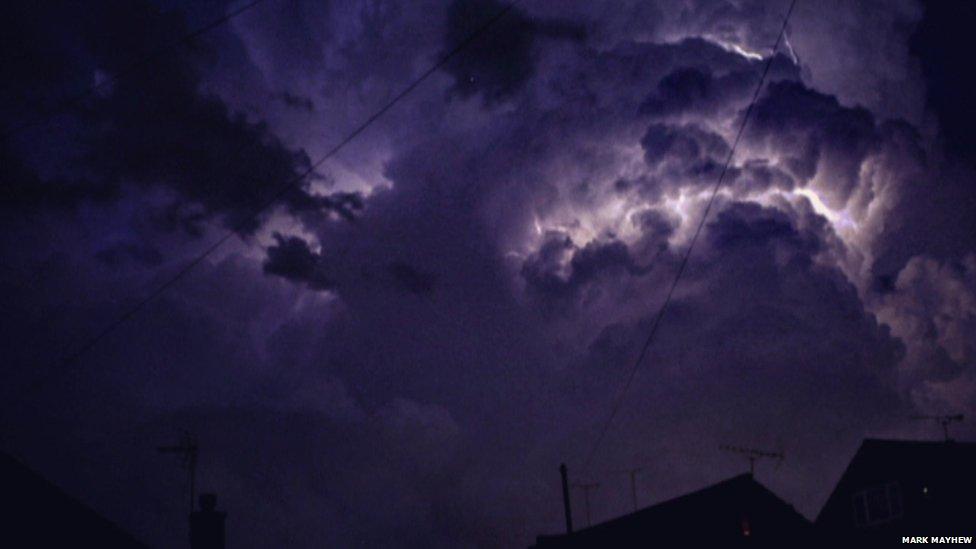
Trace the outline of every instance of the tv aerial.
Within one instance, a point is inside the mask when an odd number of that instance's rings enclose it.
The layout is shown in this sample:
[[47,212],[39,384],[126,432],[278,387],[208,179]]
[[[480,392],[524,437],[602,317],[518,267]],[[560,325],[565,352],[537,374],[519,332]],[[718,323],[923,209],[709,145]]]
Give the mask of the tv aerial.
[[738,454],[745,456],[749,462],[750,475],[754,475],[755,462],[760,459],[773,459],[777,460],[777,469],[785,458],[784,453],[751,448],[726,445],[720,445],[720,450]]
[[964,414],[949,414],[947,415],[926,415],[912,416],[911,419],[918,420],[929,420],[934,421],[941,425],[944,433],[944,440],[947,442],[951,440],[949,436],[949,425],[952,423],[960,423],[964,421]]
[[188,432],[184,431],[177,445],[161,446],[157,448],[159,453],[170,454],[177,454],[181,459],[181,465],[187,472],[187,483],[189,490],[189,495],[190,511],[194,511],[195,497],[195,491],[196,469],[198,454],[198,446],[195,438]]

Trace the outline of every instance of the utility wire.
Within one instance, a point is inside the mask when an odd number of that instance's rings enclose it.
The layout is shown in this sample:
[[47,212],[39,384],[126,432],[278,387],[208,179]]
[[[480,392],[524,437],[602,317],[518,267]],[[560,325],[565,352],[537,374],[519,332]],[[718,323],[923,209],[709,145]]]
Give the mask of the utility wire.
[[78,105],[101,90],[110,87],[123,78],[133,73],[137,70],[163,57],[175,49],[189,44],[195,39],[224,24],[264,2],[266,0],[252,0],[247,3],[226,13],[222,16],[183,36],[174,42],[155,51],[131,64],[107,78],[90,86],[78,93],[69,97],[54,107],[20,124],[4,130],[0,137],[0,141],[4,141],[23,131],[42,124],[48,120]]
[[787,27],[788,22],[795,6],[796,0],[791,1],[771,54],[766,63],[757,86],[745,113],[719,176],[712,189],[705,209],[662,304],[652,324],[648,335],[637,358],[629,371],[625,384],[615,400],[609,416],[600,431],[584,462],[584,476],[589,471],[595,456],[620,408],[641,364],[644,359],[671,301],[675,290],[685,270],[690,257],[723,182],[752,111],[761,91]]
[[41,377],[18,395],[18,400],[32,393],[53,379],[63,368],[72,364],[88,352],[100,342],[143,309],[151,302],[166,292],[188,274],[211,254],[244,229],[250,221],[258,216],[295,188],[325,162],[334,156],[343,148],[444,65],[484,33],[518,4],[517,0],[506,6],[476,29],[444,55],[383,106],[364,121],[305,170],[281,185],[268,199],[256,206],[253,210],[218,239],[196,256],[188,263],[146,296],[105,326],[76,349],[53,363],[47,369],[47,374]]

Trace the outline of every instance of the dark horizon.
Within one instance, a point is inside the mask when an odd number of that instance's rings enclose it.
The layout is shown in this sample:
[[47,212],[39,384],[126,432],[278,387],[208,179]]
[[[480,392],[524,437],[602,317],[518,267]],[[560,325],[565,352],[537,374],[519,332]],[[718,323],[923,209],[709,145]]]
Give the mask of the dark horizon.
[[[790,1],[501,2],[496,0],[396,2],[97,0],[4,4],[0,37],[0,223],[3,377],[0,400],[0,448],[151,547],[186,546],[188,491],[179,458],[156,451],[190,432],[198,444],[195,493],[218,493],[231,547],[405,546],[513,547],[564,530],[558,465],[566,462],[575,483],[600,483],[589,495],[594,524],[659,503],[748,471],[746,458],[721,446],[761,449],[784,459],[757,462],[755,477],[812,521],[864,439],[943,440],[942,427],[928,416],[964,414],[948,428],[954,440],[976,441],[976,113],[968,50],[976,9],[960,2],[797,2],[784,28]],[[576,521],[582,521],[583,491],[572,490]],[[665,316],[655,321],[679,272]]]

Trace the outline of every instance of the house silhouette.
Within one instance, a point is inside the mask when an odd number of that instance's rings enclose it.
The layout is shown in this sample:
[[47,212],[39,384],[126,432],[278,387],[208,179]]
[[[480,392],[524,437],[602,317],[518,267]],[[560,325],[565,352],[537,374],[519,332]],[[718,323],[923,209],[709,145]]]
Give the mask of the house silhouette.
[[657,546],[661,547],[692,546],[715,547],[801,547],[811,542],[814,526],[791,506],[754,479],[748,472],[705,488],[569,534],[538,536],[534,549],[609,547],[621,548]]
[[3,500],[0,504],[4,510],[0,515],[0,547],[91,547],[119,549],[142,548],[147,547],[125,531],[66,493],[15,459],[0,452],[0,493]]
[[816,527],[826,539],[845,539],[871,546],[901,543],[902,536],[973,536],[976,532],[976,444],[951,441],[933,442],[865,439],[858,450],[816,519]]
[[851,461],[813,524],[747,473],[694,492],[569,534],[538,536],[533,549],[563,548],[677,546],[734,547],[828,547],[842,540],[845,545],[868,547],[890,546],[903,543],[903,538],[919,539],[945,536],[949,543],[971,543],[976,537],[976,443],[865,439]]

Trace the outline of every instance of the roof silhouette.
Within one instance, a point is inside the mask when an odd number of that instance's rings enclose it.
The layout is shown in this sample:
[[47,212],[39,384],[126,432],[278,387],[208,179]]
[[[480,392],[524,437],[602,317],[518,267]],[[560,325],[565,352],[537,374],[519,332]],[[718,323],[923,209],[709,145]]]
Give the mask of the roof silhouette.
[[66,493],[17,460],[0,452],[0,485],[2,489],[2,535],[0,545],[30,547],[92,547],[115,548],[142,548],[147,547],[125,531]]
[[539,549],[573,547],[645,547],[656,542],[688,543],[695,542],[713,542],[724,547],[742,545],[754,546],[787,544],[797,546],[805,541],[800,537],[812,530],[810,522],[787,503],[766,488],[747,473],[726,480],[705,488],[566,535],[539,536],[535,547]]

